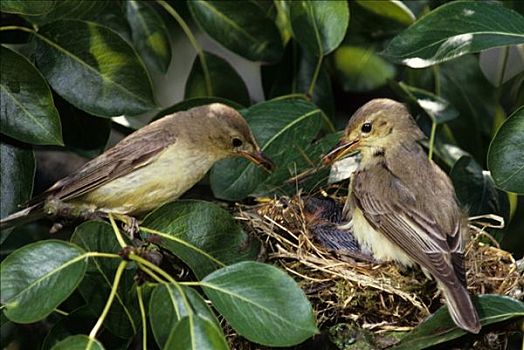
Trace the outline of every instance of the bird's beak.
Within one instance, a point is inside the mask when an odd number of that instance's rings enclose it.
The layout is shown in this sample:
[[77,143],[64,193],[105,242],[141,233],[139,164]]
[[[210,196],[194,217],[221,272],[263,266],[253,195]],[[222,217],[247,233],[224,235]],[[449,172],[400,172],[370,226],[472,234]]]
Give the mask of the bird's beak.
[[326,165],[332,164],[334,162],[341,159],[350,154],[354,152],[360,141],[360,139],[359,138],[349,141],[343,139],[326,155],[322,159],[323,164]]
[[247,151],[240,151],[238,152],[240,156],[245,158],[254,163],[261,166],[268,171],[272,171],[274,168],[274,164],[271,159],[270,159],[266,156],[260,151],[255,151],[251,152]]

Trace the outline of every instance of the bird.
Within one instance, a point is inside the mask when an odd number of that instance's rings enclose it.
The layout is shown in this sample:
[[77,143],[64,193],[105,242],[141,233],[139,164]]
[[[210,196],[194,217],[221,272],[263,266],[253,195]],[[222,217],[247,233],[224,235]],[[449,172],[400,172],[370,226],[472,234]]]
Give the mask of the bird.
[[218,103],[214,103],[167,115],[149,124],[127,136],[114,146],[90,161],[72,174],[58,181],[48,189],[28,202],[25,208],[0,220],[0,228],[4,229],[44,217],[63,214],[67,216],[88,217],[92,214],[99,213],[105,214],[110,213],[130,217],[134,217],[150,211],[161,205],[175,200],[202,179],[215,162],[228,157],[243,157],[269,170],[273,167],[273,163],[261,151],[246,121],[240,113],[231,107]]
[[468,230],[466,213],[460,206],[450,178],[427,156],[419,142],[425,137],[405,105],[390,99],[380,98],[371,100],[356,111],[350,119],[339,142],[323,159],[324,164],[328,165],[336,161],[359,153],[360,162],[350,181],[350,192],[347,199],[347,214],[341,228],[350,229],[361,247],[370,251],[376,259],[383,261],[394,261],[405,267],[419,265],[425,273],[433,276],[446,301],[452,319],[456,325],[466,331],[477,334],[481,327],[478,315],[467,290],[464,263],[464,244]]

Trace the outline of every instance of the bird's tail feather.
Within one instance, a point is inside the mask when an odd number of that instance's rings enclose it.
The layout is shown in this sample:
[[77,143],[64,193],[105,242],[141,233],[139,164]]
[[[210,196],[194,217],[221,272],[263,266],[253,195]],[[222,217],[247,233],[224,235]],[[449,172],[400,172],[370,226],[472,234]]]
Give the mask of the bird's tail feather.
[[17,226],[33,221],[37,220],[45,216],[43,208],[39,205],[34,205],[11,214],[4,218],[0,220],[0,230],[2,230]]
[[443,283],[439,283],[445,297],[450,315],[456,325],[465,330],[472,333],[477,334],[479,333],[481,327],[479,317],[466,288],[461,283],[455,283],[452,285],[444,285]]

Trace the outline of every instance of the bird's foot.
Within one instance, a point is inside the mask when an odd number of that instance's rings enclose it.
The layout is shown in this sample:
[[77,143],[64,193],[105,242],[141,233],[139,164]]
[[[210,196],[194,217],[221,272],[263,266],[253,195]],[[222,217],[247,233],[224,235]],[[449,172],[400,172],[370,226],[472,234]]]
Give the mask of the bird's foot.
[[138,238],[139,228],[139,221],[134,217],[123,214],[113,214],[115,218],[121,222],[122,224],[121,226],[126,236],[132,240]]

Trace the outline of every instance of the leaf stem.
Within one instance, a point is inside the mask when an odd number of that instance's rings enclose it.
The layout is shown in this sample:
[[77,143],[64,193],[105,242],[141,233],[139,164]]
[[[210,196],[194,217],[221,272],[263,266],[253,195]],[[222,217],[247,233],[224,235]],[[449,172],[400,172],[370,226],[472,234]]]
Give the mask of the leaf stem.
[[69,313],[65,311],[63,311],[59,309],[56,309],[53,311],[61,315],[65,316],[69,316]]
[[[180,293],[183,299],[184,304],[188,310],[188,314],[192,314],[192,310],[189,302],[183,290],[178,282],[170,275],[164,270],[145,259],[139,256],[134,253],[129,253],[129,259],[134,261],[140,265],[138,266],[144,267],[144,266],[156,273],[163,277],[176,288]],[[144,270],[146,273],[148,272]]]
[[441,94],[441,89],[440,72],[440,68],[438,64],[432,66],[433,70],[434,80],[434,87],[435,95],[440,96]]
[[126,260],[122,260],[119,265],[116,271],[114,280],[112,288],[109,296],[105,306],[102,312],[95,325],[89,334],[89,338],[88,349],[90,348],[92,343],[95,339],[97,334],[101,327],[104,321],[107,316],[116,294],[120,281],[122,275],[128,263]]
[[1,28],[0,26],[0,31],[18,30],[24,31],[30,33],[35,34],[36,32],[34,29],[21,26],[2,26]]
[[160,283],[166,283],[166,281],[161,279],[158,275],[151,270],[145,266],[139,263],[138,262],[138,267],[152,278],[157,282]]
[[143,299],[142,288],[142,286],[137,286],[137,295],[139,306],[141,316],[142,326],[142,349],[147,349],[147,326],[145,310]]
[[[433,116],[431,116],[432,124],[429,143],[429,148],[428,157],[431,161],[433,155],[437,124],[436,118]],[[435,95],[440,96],[441,94],[440,68],[438,64],[437,64],[432,67],[433,68],[434,80],[434,85]]]
[[323,61],[323,55],[320,55],[312,78],[308,89],[307,96],[308,96],[312,99],[314,91],[316,84],[320,71]]
[[95,257],[108,258],[121,259],[121,256],[117,254],[111,253],[93,252],[88,252],[83,255],[85,257]]
[[150,228],[140,227],[140,231],[141,230],[147,233],[154,234],[166,239],[179,243],[193,250],[207,258],[215,263],[221,267],[227,266],[224,263],[214,257],[203,250],[195,246],[188,242],[181,239],[159,231]]
[[180,26],[189,40],[191,44],[197,53],[199,59],[202,66],[206,88],[207,93],[209,96],[213,96],[213,92],[210,75],[205,56],[205,54],[202,48],[199,44],[186,22],[182,18],[176,11],[176,10],[163,0],[156,0],[156,2],[166,10],[176,21]]
[[432,119],[432,125],[429,143],[429,148],[428,157],[431,161],[432,158],[434,147],[435,138],[437,123],[435,119],[433,117]]
[[110,213],[108,213],[108,217],[110,221],[112,227],[116,237],[119,244],[122,248],[125,248],[127,245],[120,231],[117,226],[112,214]]
[[500,89],[501,85],[502,86],[506,69],[508,60],[509,58],[509,46],[505,46],[503,49],[503,53],[504,57],[503,58],[501,70],[499,73],[498,86],[496,86]]

